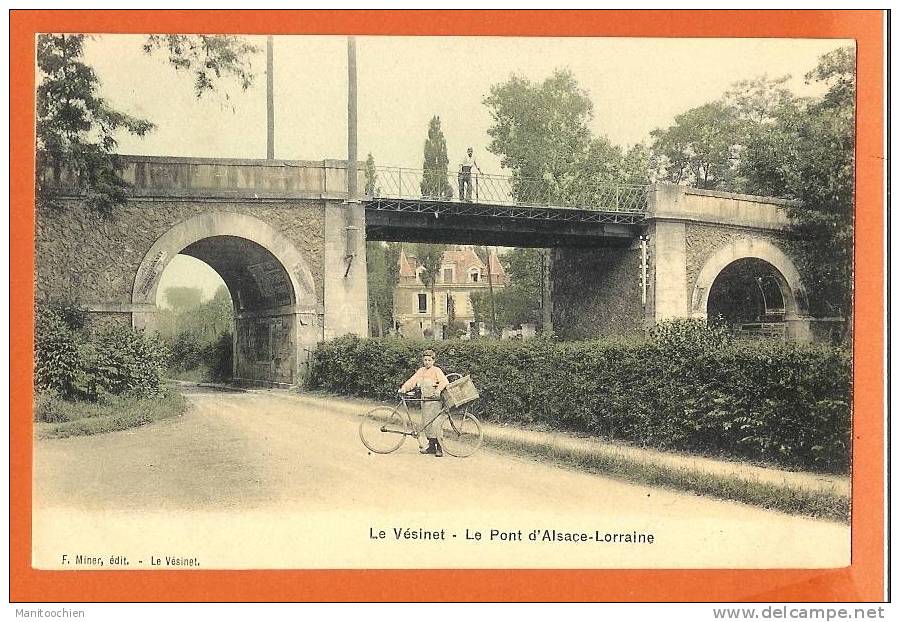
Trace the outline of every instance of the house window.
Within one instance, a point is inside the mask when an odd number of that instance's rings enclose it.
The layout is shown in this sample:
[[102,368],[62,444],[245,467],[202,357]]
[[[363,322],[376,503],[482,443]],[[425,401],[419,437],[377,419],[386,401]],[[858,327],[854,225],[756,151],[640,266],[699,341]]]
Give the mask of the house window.
[[471,269],[469,272],[469,281],[475,283],[479,282],[480,275],[480,271],[476,268],[475,269]]
[[447,292],[446,301],[446,311],[448,315],[449,316],[454,307],[454,301],[451,294]]
[[453,283],[453,268],[443,268],[443,283]]
[[427,294],[419,293],[417,300],[417,311],[420,313],[427,313]]

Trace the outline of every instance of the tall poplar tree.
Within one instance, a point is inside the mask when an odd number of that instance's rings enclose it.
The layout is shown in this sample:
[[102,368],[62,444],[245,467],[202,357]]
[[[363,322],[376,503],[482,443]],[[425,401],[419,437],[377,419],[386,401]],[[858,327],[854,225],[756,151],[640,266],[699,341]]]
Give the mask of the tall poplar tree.
[[440,116],[433,116],[429,124],[428,135],[424,146],[423,169],[423,176],[420,186],[422,195],[427,198],[448,199],[452,198],[453,191],[448,179],[448,167],[449,161],[447,150],[446,141],[441,128]]

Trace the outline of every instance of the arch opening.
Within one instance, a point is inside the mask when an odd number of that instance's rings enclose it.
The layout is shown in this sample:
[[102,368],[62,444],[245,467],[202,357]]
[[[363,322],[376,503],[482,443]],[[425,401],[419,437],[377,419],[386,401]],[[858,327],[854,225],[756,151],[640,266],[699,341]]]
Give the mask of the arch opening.
[[[133,300],[137,303],[155,303],[162,273],[177,254],[191,257],[204,263],[220,276],[230,295],[233,311],[232,380],[239,383],[257,383],[283,385],[297,385],[305,371],[301,356],[301,350],[316,343],[321,337],[316,315],[317,303],[311,274],[302,257],[289,240],[265,223],[249,216],[230,213],[208,213],[177,224],[159,238],[144,258],[135,278]],[[134,316],[135,326],[152,327],[158,318]]]
[[784,335],[785,301],[789,294],[786,290],[786,281],[779,271],[766,261],[755,258],[745,258],[733,262],[725,267],[716,277],[710,289],[707,304],[707,316],[710,321],[723,322],[737,332],[745,334]]
[[233,373],[234,307],[228,287],[219,274],[207,264],[190,256],[180,254],[175,256],[162,273],[156,299],[157,315],[156,328],[160,337],[169,350],[168,375],[176,379],[197,382],[231,382]]

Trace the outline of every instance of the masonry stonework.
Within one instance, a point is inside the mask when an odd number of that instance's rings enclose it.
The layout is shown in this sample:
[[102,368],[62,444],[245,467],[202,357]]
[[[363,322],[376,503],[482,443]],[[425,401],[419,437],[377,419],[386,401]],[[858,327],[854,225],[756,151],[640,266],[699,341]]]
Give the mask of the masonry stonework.
[[[136,271],[155,241],[175,225],[194,216],[214,212],[237,213],[248,215],[270,224],[291,240],[304,257],[314,279],[317,297],[320,301],[324,294],[324,204],[311,202],[269,203],[247,201],[239,202],[175,200],[159,201],[132,199],[124,206],[117,208],[110,218],[99,217],[77,201],[67,200],[59,210],[42,210],[37,214],[36,233],[36,297],[40,302],[56,298],[74,298],[85,305],[131,304]],[[128,313],[127,307],[122,307],[121,313]]]
[[639,334],[644,331],[644,313],[641,302],[639,278],[640,268],[640,248],[629,247],[624,249],[616,248],[584,249],[560,248],[554,250],[551,270],[553,309],[553,327],[556,334],[565,339],[580,339],[604,336]]
[[699,274],[708,260],[720,249],[728,246],[740,240],[754,239],[767,242],[787,253],[788,249],[788,243],[784,236],[771,231],[760,230],[752,231],[735,227],[725,227],[718,225],[706,225],[694,223],[686,224],[685,231],[686,261],[686,289],[687,301],[691,299]]

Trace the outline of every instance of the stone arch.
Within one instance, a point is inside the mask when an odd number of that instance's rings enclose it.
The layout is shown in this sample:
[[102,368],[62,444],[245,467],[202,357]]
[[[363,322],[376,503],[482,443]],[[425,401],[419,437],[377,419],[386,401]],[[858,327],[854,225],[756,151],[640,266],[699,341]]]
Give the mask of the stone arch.
[[786,322],[795,322],[806,315],[806,294],[798,271],[791,260],[784,252],[769,241],[753,238],[738,240],[719,249],[705,263],[698,276],[694,286],[691,302],[691,316],[706,319],[710,290],[715,280],[725,268],[737,261],[745,259],[759,259],[769,264],[778,283],[784,300]]
[[157,290],[160,276],[174,256],[180,253],[186,248],[206,238],[225,236],[249,240],[268,251],[285,269],[292,286],[294,297],[293,304],[315,307],[317,301],[312,274],[302,255],[288,238],[266,223],[252,216],[228,212],[210,212],[193,217],[174,225],[155,242],[142,261],[136,273],[132,294],[132,303],[137,304],[155,304]]
[[[316,318],[318,304],[312,273],[301,254],[289,239],[264,221],[244,214],[229,212],[210,212],[176,223],[157,240],[143,258],[135,276],[132,293],[132,303],[146,307],[155,304],[161,274],[176,255],[186,254],[205,262],[220,274],[230,292],[235,311],[233,376],[236,380],[280,384],[296,384],[303,373],[303,348],[310,347],[320,339]],[[140,328],[152,327],[155,316],[154,312],[133,315],[133,326]]]

